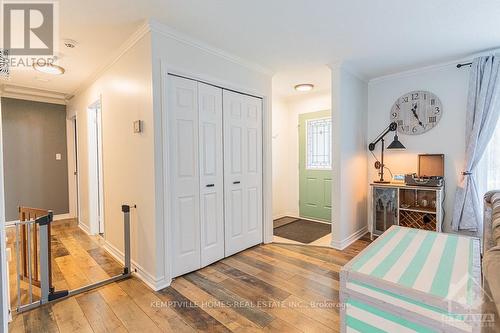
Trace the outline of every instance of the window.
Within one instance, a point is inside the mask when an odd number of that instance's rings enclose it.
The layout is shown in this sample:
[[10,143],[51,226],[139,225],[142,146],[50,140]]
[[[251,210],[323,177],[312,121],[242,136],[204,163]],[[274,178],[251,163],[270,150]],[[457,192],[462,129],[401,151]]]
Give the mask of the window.
[[332,162],[331,153],[331,118],[325,118],[321,119],[307,120],[306,143],[307,150],[306,167],[308,169],[316,169],[320,170],[325,169],[331,169],[331,160]]
[[480,195],[487,191],[500,189],[500,121],[498,121],[495,131],[490,142],[487,147],[479,166],[478,170],[484,170],[484,172],[479,173],[480,187]]

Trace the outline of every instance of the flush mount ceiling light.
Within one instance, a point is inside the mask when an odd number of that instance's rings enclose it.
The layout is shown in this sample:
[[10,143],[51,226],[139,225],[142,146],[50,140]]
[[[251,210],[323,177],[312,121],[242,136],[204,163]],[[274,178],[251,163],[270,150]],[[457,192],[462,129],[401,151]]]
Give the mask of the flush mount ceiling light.
[[310,91],[314,88],[314,85],[312,84],[299,84],[294,87],[295,90],[303,92]]
[[71,49],[76,47],[78,43],[74,40],[70,39],[64,39],[63,41],[64,45],[68,48],[72,48]]
[[47,63],[43,64],[35,64],[37,63],[33,64],[33,68],[38,71],[44,73],[54,75],[61,75],[65,73],[65,69],[64,68],[60,66]]

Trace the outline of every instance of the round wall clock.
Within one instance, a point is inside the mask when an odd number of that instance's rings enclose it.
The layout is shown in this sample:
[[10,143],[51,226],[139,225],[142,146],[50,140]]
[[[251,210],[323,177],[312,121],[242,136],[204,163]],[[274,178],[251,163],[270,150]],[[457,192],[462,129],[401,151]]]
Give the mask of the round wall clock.
[[442,103],[436,95],[427,91],[413,91],[405,94],[397,99],[391,109],[390,118],[392,122],[396,122],[398,126],[398,132],[403,134],[416,135],[424,133],[435,127],[441,118],[443,111]]

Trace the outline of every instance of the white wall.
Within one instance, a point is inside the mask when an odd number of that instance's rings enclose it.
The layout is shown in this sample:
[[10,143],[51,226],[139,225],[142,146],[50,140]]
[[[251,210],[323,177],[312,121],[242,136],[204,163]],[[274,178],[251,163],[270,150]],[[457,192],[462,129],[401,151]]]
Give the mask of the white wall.
[[[435,128],[424,134],[413,136],[399,134],[400,141],[406,146],[407,150],[394,152],[388,151],[384,154],[386,166],[395,174],[410,173],[417,172],[417,153],[445,153],[445,172],[446,190],[445,209],[446,213],[444,227],[444,231],[451,231],[450,224],[455,190],[463,167],[465,147],[465,117],[469,68],[457,69],[453,64],[438,68],[391,76],[370,81],[369,88],[368,139],[372,140],[390,123],[389,112],[395,100],[405,93],[414,90],[427,90],[436,94],[443,104],[443,114],[441,120]],[[374,158],[367,152],[368,160],[369,181],[377,180],[377,171],[373,166]],[[379,145],[375,152],[379,156]]]
[[273,217],[291,216],[295,217],[299,217],[299,145],[298,128],[299,114],[328,110],[331,110],[331,94],[327,92],[319,93],[307,93],[286,98],[282,98],[275,96],[273,99]]
[[168,143],[166,139],[168,127],[165,120],[165,79],[168,72],[185,76],[208,82],[223,87],[264,97],[263,153],[264,187],[264,242],[272,242],[272,198],[271,127],[271,76],[242,61],[205,45],[188,37],[179,35],[162,25],[153,22],[152,27],[153,85],[154,112],[155,150],[156,217],[155,238],[148,240],[156,244],[155,254],[158,278],[163,278],[163,285],[168,285],[170,281],[170,265],[169,256],[171,252],[169,240],[173,236],[170,232],[170,218],[168,190],[168,180],[164,177],[163,168],[168,166]]
[[[9,297],[8,293],[7,274],[8,265],[6,255],[6,240],[5,217],[4,176],[3,169],[3,158],[0,158],[0,332],[8,332],[8,303]],[[0,108],[0,156],[3,157],[2,128],[1,105]]]
[[333,225],[332,246],[339,249],[343,249],[366,232],[367,186],[366,156],[367,134],[368,84],[341,66],[333,66],[332,71],[332,113],[333,129],[333,168],[332,191],[332,221]]
[[[102,97],[102,129],[105,232],[104,236],[108,247],[116,254],[123,253],[123,216],[121,210],[121,204],[137,204],[137,209],[131,211],[131,243],[132,257],[142,277],[150,284],[154,284],[157,278],[156,247],[154,240],[156,233],[154,164],[154,126],[153,122],[152,91],[151,35],[146,33],[114,63],[102,73],[91,85],[71,99],[68,105],[68,119],[77,114],[78,137],[80,208],[80,221],[85,229],[89,229],[89,176],[87,107]],[[133,121],[141,119],[144,123],[144,132],[140,134],[133,134]]]
[[292,143],[291,134],[293,130],[293,120],[284,100],[277,97],[273,97],[272,102],[272,165],[272,175],[273,219],[279,218],[285,216],[293,216],[298,210],[294,201],[290,197],[293,191],[290,188],[290,184],[295,182],[291,179],[294,166],[292,161],[290,161],[291,150],[288,146]]

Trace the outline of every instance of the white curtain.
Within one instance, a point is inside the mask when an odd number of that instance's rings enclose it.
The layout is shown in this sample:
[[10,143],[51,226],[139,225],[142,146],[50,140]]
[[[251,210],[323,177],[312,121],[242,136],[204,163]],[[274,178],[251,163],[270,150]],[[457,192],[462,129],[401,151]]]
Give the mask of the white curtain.
[[474,172],[482,157],[494,132],[500,113],[500,60],[498,56],[487,56],[474,59],[471,68],[469,83],[466,122],[466,153],[465,168],[462,179],[457,188],[452,219],[452,228],[456,231],[460,230],[477,231],[481,226],[482,216],[480,200],[483,194],[478,192],[476,177]]
[[475,173],[476,174],[475,178],[477,182],[479,194],[494,190],[500,190],[500,118],[497,123],[496,128],[479,164],[476,168]]

